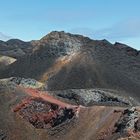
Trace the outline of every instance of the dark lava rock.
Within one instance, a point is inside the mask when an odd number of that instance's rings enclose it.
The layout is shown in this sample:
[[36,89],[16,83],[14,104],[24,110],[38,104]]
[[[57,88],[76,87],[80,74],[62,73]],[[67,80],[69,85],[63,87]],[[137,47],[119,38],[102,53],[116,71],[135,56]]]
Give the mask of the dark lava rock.
[[140,129],[140,125],[139,121],[140,117],[139,112],[135,109],[137,108],[132,107],[134,108],[124,110],[124,113],[123,111],[122,115],[116,124],[115,123],[116,131],[114,132],[119,133],[117,132],[122,133],[127,133],[129,130],[135,132],[135,131],[139,131]]
[[43,100],[39,98],[34,98],[36,99],[29,99],[22,101],[24,102],[20,104],[14,108],[14,112],[16,112],[26,120],[32,124],[35,128],[42,129],[52,128],[58,126],[58,125],[63,123],[67,121],[67,120],[71,120],[75,115],[74,109],[62,108],[57,105],[44,101]]

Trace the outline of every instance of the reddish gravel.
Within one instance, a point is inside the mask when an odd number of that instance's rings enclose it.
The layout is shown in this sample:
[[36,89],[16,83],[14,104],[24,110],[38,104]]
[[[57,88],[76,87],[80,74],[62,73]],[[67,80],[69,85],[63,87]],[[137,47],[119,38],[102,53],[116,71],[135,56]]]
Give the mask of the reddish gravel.
[[74,109],[78,108],[78,106],[72,105],[61,101],[56,99],[52,96],[51,96],[46,92],[39,91],[35,89],[28,88],[23,90],[27,91],[25,92],[28,94],[33,97],[41,98],[44,99],[44,100],[54,104],[56,104],[62,107],[62,108],[66,108],[64,107],[69,108],[76,108]]

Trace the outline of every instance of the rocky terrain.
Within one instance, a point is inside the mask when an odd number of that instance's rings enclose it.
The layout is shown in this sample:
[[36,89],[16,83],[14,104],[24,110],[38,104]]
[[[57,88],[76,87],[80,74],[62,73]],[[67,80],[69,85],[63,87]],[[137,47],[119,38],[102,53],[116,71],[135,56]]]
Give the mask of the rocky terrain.
[[11,78],[0,79],[0,83],[4,83],[7,84],[11,82],[14,84],[27,88],[28,88],[38,89],[44,86],[44,84],[33,79],[29,78],[27,79],[19,77],[9,77]]
[[119,96],[116,91],[111,91],[103,89],[68,89],[70,90],[50,91],[49,90],[49,94],[61,99],[61,98],[72,102],[74,104],[79,104],[85,106],[101,105],[116,106],[128,106],[139,105],[139,103],[137,102],[132,98],[131,97]]
[[12,39],[6,42],[0,40],[0,104],[1,108],[0,115],[0,140],[42,140],[46,139],[51,140],[116,140],[140,140],[140,97],[139,93],[140,89],[140,51],[134,49],[124,44],[118,43],[112,44],[106,40],[95,40],[79,35],[74,35],[69,33],[53,31],[39,40],[37,40],[26,42],[16,39]]

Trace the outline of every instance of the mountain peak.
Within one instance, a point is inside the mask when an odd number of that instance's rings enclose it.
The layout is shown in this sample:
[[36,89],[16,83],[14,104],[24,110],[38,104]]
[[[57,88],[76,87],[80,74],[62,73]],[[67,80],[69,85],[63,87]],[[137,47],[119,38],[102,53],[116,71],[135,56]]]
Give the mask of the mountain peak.
[[83,41],[88,41],[92,39],[89,38],[78,34],[74,34],[68,33],[64,31],[53,31],[51,32],[42,38],[41,37],[40,41],[45,42],[47,40],[55,39],[56,40],[60,40],[61,39],[66,40],[77,39]]
[[67,34],[68,33],[66,33],[63,31],[53,31],[49,33],[39,40],[44,41],[48,39],[58,39]]

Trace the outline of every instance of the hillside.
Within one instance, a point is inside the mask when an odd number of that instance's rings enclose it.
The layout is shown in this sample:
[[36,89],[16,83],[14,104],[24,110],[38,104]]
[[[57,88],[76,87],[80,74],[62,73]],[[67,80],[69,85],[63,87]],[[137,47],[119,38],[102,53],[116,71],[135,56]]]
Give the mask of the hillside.
[[132,48],[124,44],[117,42],[113,44],[106,40],[94,40],[84,36],[61,32],[53,31],[39,40],[34,40],[29,42],[25,42],[17,39],[12,39],[6,42],[0,40],[0,105],[1,109],[0,114],[0,140],[73,140],[140,140],[140,93],[140,51]]
[[13,77],[19,77],[32,78],[46,83],[48,90],[72,89],[73,88],[77,89],[84,88],[100,88],[113,89],[128,93],[128,95],[131,95],[139,100],[140,98],[139,94],[140,88],[140,52],[126,45],[119,43],[112,44],[105,40],[92,40],[86,37],[78,35],[73,35],[68,33],[62,32],[51,32],[51,33],[39,40],[30,42],[34,47],[33,51],[30,54],[18,59],[16,62],[9,66],[3,71],[0,71],[0,78]]

